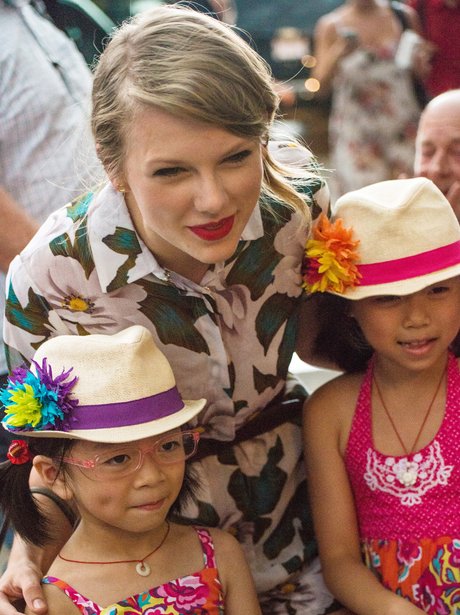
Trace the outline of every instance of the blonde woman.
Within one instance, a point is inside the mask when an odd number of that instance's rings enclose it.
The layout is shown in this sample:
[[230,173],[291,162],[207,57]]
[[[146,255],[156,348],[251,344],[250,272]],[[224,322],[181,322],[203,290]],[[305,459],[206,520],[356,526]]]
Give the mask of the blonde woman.
[[[142,13],[116,31],[102,55],[94,75],[92,126],[98,153],[110,182],[55,213],[10,268],[6,333],[10,363],[32,358],[35,348],[51,336],[114,333],[135,323],[147,327],[173,367],[180,393],[186,399],[207,398],[207,405],[191,423],[203,434],[193,465],[201,483],[197,503],[183,511],[184,521],[224,528],[238,537],[252,571],[262,609],[265,613],[324,613],[332,601],[322,582],[310,520],[301,450],[300,412],[305,392],[289,380],[288,367],[295,349],[305,358],[309,331],[303,314],[302,336],[298,325],[306,305],[301,278],[301,264],[312,211],[328,205],[322,180],[311,168],[311,155],[294,143],[267,143],[278,103],[271,76],[264,63],[230,26],[194,10],[167,6]],[[22,594],[35,613],[47,612],[38,583],[39,567],[45,567],[51,553],[37,552],[16,542],[8,569],[1,582],[0,612],[5,615],[17,613],[7,600]]]

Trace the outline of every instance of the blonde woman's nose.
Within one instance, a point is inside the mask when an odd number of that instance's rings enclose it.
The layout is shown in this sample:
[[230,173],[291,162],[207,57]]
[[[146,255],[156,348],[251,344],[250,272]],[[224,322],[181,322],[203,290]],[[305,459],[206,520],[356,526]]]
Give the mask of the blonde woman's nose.
[[196,209],[200,212],[215,215],[219,214],[227,205],[229,199],[227,191],[223,181],[216,173],[208,176],[199,178],[196,183],[194,204]]

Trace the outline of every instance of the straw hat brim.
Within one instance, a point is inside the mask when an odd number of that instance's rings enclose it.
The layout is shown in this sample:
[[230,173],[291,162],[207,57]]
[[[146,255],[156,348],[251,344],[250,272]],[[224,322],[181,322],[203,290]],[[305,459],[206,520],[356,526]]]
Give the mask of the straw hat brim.
[[168,416],[139,424],[113,428],[79,430],[74,428],[71,432],[49,430],[37,431],[20,431],[13,434],[19,436],[25,436],[45,438],[60,438],[84,440],[88,441],[104,443],[119,443],[130,442],[166,433],[184,425],[197,415],[204,407],[206,403],[205,399],[184,401],[184,408]]

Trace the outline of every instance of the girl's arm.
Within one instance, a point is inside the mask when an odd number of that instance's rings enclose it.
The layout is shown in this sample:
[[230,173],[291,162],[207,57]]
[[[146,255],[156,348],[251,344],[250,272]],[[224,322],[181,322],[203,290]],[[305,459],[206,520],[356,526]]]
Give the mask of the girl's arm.
[[345,447],[356,401],[361,376],[341,376],[318,389],[306,403],[304,414],[304,436],[309,486],[313,517],[325,582],[338,601],[357,615],[415,615],[423,612],[412,604],[383,587],[362,561],[361,557],[357,522],[353,496],[341,452]]
[[244,610],[244,615],[262,615],[251,573],[241,546],[233,536],[222,530],[212,529],[211,531],[216,553],[216,562],[223,588],[226,615],[240,615]]
[[358,47],[359,43],[357,38],[346,37],[341,35],[338,30],[336,20],[326,15],[318,21],[314,33],[314,50],[317,63],[312,72],[312,77],[317,79],[320,83],[319,96],[325,96],[330,93],[331,83],[340,60]]

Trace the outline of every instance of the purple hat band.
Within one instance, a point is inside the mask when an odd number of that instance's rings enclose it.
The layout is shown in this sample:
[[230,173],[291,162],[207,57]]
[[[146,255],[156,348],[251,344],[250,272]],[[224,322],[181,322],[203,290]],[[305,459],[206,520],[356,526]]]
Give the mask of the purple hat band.
[[125,402],[91,405],[80,405],[73,409],[70,430],[73,431],[122,427],[146,423],[169,416],[184,408],[184,402],[175,386],[167,391],[143,398]]

